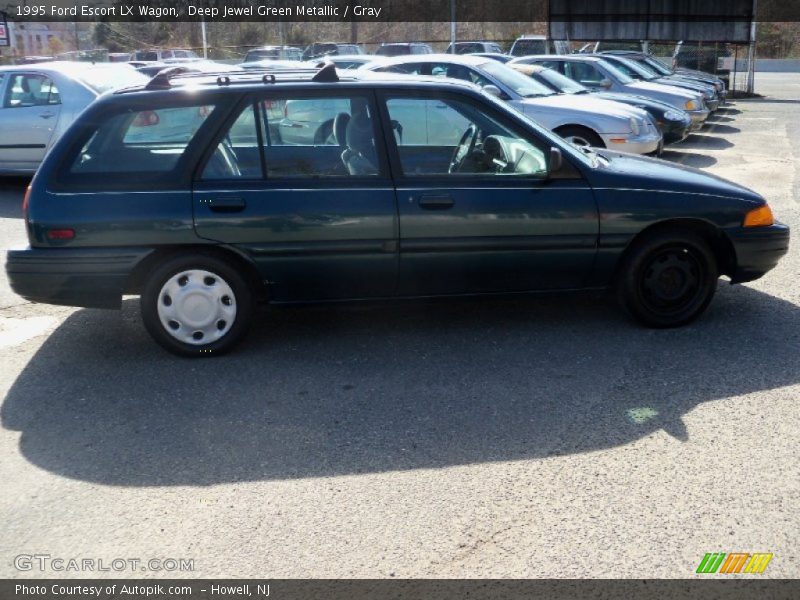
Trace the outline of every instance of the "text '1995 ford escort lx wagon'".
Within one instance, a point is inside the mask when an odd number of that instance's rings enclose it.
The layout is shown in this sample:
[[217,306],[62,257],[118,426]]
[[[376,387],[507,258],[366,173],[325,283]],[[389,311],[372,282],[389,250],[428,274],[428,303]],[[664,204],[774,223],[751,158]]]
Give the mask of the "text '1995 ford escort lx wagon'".
[[613,288],[631,316],[649,327],[677,327],[698,318],[712,299],[720,274],[735,283],[757,279],[774,267],[788,248],[789,228],[776,222],[764,198],[750,190],[697,170],[630,154],[576,147],[469,83],[418,77],[366,74],[343,78],[329,64],[318,71],[212,76],[162,72],[147,84],[104,95],[82,114],[46,157],[23,202],[30,247],[9,251],[6,268],[14,291],[31,301],[88,307],[120,307],[123,294],[140,294],[144,325],[167,350],[186,355],[213,355],[229,350],[245,333],[257,302],[284,303]]

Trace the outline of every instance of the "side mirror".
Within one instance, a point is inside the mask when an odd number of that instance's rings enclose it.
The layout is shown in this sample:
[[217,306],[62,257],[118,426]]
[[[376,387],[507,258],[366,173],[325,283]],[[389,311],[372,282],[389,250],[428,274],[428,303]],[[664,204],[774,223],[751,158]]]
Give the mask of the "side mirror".
[[502,91],[496,86],[492,84],[488,84],[482,87],[483,91],[495,97],[502,99],[503,95]]
[[604,79],[600,81],[600,87],[607,89],[611,88],[612,84],[611,80],[607,79]]
[[563,164],[563,157],[560,149],[556,147],[551,147],[550,150],[548,170],[551,175],[557,172],[562,168]]

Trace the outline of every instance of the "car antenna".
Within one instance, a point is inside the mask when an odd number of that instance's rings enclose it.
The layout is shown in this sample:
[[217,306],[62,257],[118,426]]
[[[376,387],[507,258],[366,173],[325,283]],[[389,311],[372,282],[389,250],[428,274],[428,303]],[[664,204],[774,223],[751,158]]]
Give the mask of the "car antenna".
[[339,78],[334,64],[331,62],[322,67],[313,77],[311,81],[316,82],[323,82],[325,83],[338,82]]

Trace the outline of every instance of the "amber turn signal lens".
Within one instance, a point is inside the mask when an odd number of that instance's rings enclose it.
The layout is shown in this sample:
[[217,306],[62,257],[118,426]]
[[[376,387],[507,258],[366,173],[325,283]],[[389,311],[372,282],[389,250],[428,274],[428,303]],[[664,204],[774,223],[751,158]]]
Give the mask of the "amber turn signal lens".
[[750,211],[746,215],[743,224],[744,227],[754,227],[769,226],[774,224],[774,217],[769,205],[766,204]]

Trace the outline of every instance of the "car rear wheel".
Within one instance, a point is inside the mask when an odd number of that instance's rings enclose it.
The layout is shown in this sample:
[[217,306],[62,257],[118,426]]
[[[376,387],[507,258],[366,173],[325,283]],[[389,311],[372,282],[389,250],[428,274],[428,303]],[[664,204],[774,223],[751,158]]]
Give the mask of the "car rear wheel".
[[570,126],[555,130],[556,133],[569,142],[577,146],[587,146],[603,148],[605,147],[603,140],[593,131],[587,128],[578,126]]
[[154,270],[147,281],[141,299],[141,308],[144,325],[153,338],[162,346],[171,352],[185,356],[207,356],[225,353],[244,337],[253,309],[253,296],[245,279],[228,263],[214,256],[198,254],[174,257]]
[[691,232],[663,231],[651,234],[635,243],[621,263],[617,285],[618,296],[622,305],[633,317],[646,326],[660,328],[676,327],[692,322],[707,308],[715,293],[719,274],[716,259],[707,242],[701,237]]

